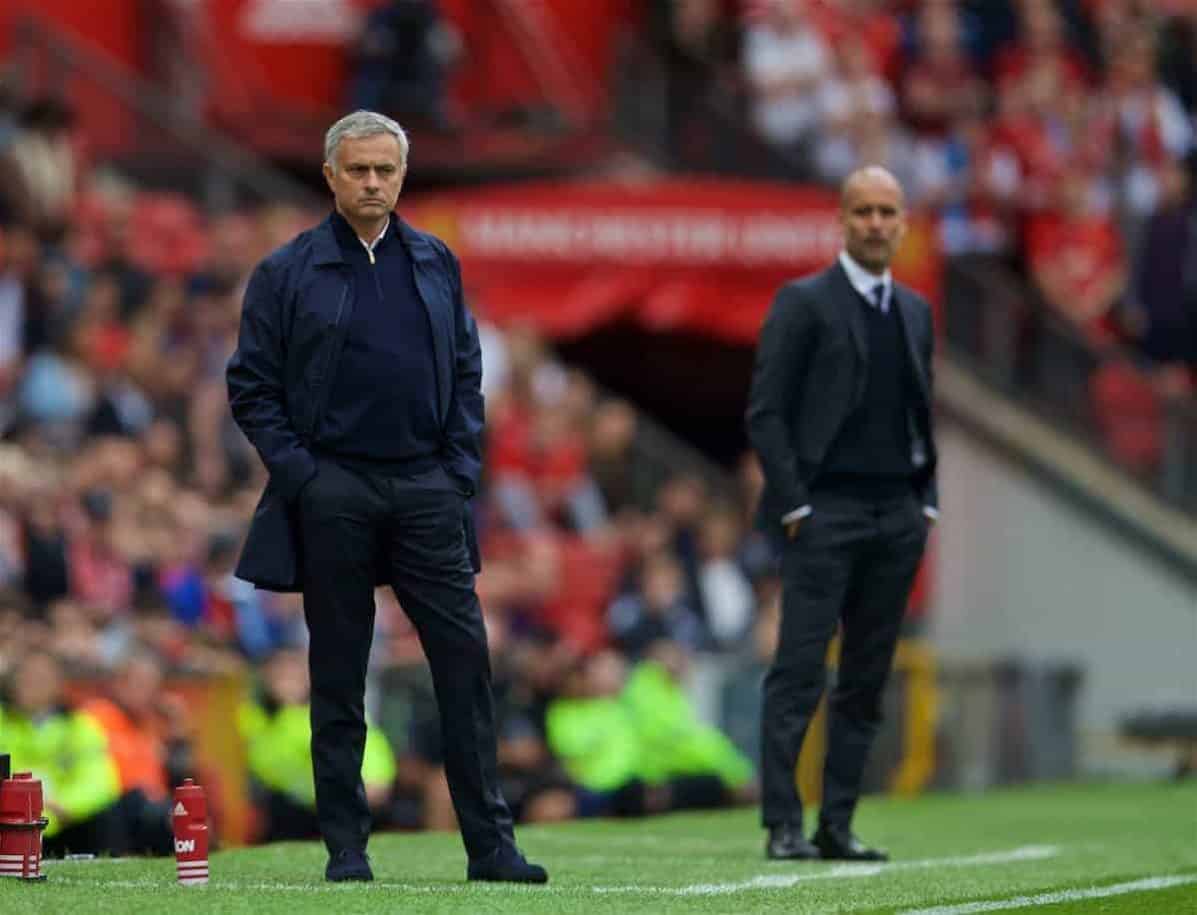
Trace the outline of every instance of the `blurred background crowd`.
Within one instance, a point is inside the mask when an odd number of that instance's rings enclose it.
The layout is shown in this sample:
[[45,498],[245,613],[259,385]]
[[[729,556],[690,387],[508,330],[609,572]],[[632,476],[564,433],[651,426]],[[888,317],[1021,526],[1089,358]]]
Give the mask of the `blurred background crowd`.
[[1013,3],[940,0],[901,3],[771,0],[743,3],[732,16],[719,2],[661,3],[660,41],[676,92],[669,94],[672,152],[678,164],[701,162],[724,125],[711,114],[745,111],[753,131],[773,152],[765,169],[778,177],[833,184],[864,163],[882,163],[900,178],[913,205],[934,213],[952,281],[985,285],[989,295],[1018,295],[1017,275],[1030,280],[1039,302],[1098,342],[1120,338],[1162,364],[1189,364],[1197,360],[1197,336],[1183,276],[1192,256],[1191,230],[1183,228],[1193,195],[1194,107],[1197,103],[1193,12],[1184,5],[1116,0],[1021,0]]
[[[224,380],[248,273],[261,257],[322,215],[305,204],[278,200],[214,211],[197,198],[148,188],[95,155],[70,93],[30,94],[10,80],[0,97],[0,569],[0,746],[47,779],[54,849],[168,851],[167,790],[190,773],[216,788],[236,779],[254,811],[235,832],[249,841],[314,835],[302,611],[298,596],[258,592],[232,574],[265,474],[229,416]],[[1197,366],[1197,14],[1190,5],[1134,0],[907,0],[657,0],[635,10],[626,42],[659,78],[653,103],[640,99],[624,125],[658,124],[659,146],[619,152],[611,168],[623,175],[715,173],[832,187],[859,164],[883,163],[902,179],[912,208],[930,218],[943,258],[948,335],[1006,381],[1034,375],[1034,340],[1059,325],[1096,366],[1086,397],[1104,444],[1131,474],[1153,474],[1166,459],[1165,408],[1192,403]],[[773,649],[778,608],[776,557],[749,525],[761,474],[750,454],[721,467],[583,369],[565,362],[535,322],[493,322],[479,299],[487,413],[485,482],[477,504],[485,560],[477,585],[488,624],[501,727],[500,760],[508,799],[520,820],[642,813],[753,801],[758,682]],[[451,81],[488,63],[469,54],[468,34],[432,2],[378,3],[347,39],[343,103],[376,107],[413,126],[414,149],[467,135],[484,117],[453,97]],[[380,826],[452,828],[453,814],[442,772],[434,700],[416,635],[389,591],[381,590],[368,707],[374,724],[363,774]],[[204,683],[235,683],[222,707],[244,768],[223,769],[205,749]],[[546,113],[534,106],[484,115],[502,129],[545,130]],[[917,636],[927,596],[915,595],[910,632]]]

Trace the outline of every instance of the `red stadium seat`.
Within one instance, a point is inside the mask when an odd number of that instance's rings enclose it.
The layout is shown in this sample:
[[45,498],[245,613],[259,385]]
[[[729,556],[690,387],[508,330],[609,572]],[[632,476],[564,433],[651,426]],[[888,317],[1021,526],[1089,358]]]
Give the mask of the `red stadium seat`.
[[1162,452],[1163,409],[1161,401],[1145,374],[1129,363],[1113,362],[1103,366],[1090,378],[1090,391],[1099,428],[1108,451],[1117,462],[1135,472],[1149,472],[1158,467]]
[[596,546],[581,537],[565,536],[559,539],[561,571],[559,592],[548,600],[544,606],[542,620],[546,626],[585,653],[603,648],[607,640],[605,613],[618,581],[620,562],[616,551]]

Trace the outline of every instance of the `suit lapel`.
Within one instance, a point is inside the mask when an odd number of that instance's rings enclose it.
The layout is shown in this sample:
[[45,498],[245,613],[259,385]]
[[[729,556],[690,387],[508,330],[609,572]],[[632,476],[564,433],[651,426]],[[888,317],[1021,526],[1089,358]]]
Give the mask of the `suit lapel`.
[[[868,364],[867,330],[862,298],[853,286],[841,264],[837,262],[831,269],[832,286],[840,309],[848,323],[854,346],[863,366]],[[896,281],[891,284],[891,307],[896,308],[900,319],[903,340],[921,393],[925,401],[930,402],[926,370],[916,342],[916,337],[919,321],[915,313],[916,306]]]
[[893,292],[892,297],[893,303],[897,307],[902,327],[902,335],[920,390],[925,401],[929,402],[930,398],[927,383],[926,367],[922,364],[922,358],[915,340],[915,330],[918,325],[917,319],[913,313],[915,306],[903,292],[896,282],[892,287]]
[[844,268],[838,261],[832,268],[833,285],[838,299],[839,310],[845,317],[848,322],[853,342],[862,365],[868,365],[867,332],[860,295],[853,286]]

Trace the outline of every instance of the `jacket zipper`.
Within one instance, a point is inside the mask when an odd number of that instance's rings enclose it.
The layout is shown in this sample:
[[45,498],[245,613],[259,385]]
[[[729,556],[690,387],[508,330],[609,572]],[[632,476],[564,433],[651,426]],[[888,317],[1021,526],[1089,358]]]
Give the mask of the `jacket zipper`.
[[338,342],[341,321],[350,290],[351,280],[347,280],[340,299],[334,321],[334,338],[331,342],[325,358],[321,379],[322,387],[318,397],[316,409],[314,409],[309,429],[309,438],[314,440],[325,409],[331,382],[329,371],[333,357],[338,347]]

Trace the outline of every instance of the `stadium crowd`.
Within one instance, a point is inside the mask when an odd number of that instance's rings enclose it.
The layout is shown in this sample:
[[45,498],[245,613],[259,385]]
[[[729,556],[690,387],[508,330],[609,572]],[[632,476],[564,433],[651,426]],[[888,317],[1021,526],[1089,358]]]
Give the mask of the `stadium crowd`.
[[[74,143],[70,110],[49,99],[22,106],[0,98],[0,159],[11,178],[0,205],[0,747],[46,777],[52,850],[168,850],[167,790],[199,765],[194,716],[162,679],[233,677],[246,684],[236,723],[250,765],[258,840],[315,834],[306,706],[305,629],[298,597],[255,591],[232,572],[265,475],[228,413],[223,369],[236,339],[243,282],[256,261],[312,220],[284,206],[202,219],[187,201],[143,192],[87,165]],[[725,48],[723,11],[715,2],[676,0],[667,9],[685,66],[743,69],[753,124],[793,164],[793,178],[834,182],[864,160],[884,162],[905,180],[916,205],[937,211],[944,248],[973,266],[1024,264],[1043,301],[1095,338],[1130,341],[1162,364],[1197,363],[1197,317],[1183,266],[1197,248],[1192,163],[1196,16],[1129,0],[1060,4],[1028,0],[1013,5],[926,0],[904,4],[901,16],[877,15],[884,3],[762,0],[740,10],[743,42]],[[558,363],[532,327],[481,325],[488,409],[485,486],[477,503],[485,560],[478,582],[493,654],[504,792],[522,821],[744,803],[754,797],[756,687],[775,640],[778,580],[771,550],[748,527],[760,474],[747,457],[732,492],[642,458],[643,419],[630,404],[601,394],[587,376]],[[363,773],[378,823],[404,828],[453,826],[430,684],[415,634],[389,592],[380,590],[369,707],[374,723]],[[682,686],[696,654],[723,656],[730,667],[721,731],[708,725]]]
[[833,184],[864,163],[882,163],[900,178],[913,205],[937,216],[939,242],[953,264],[947,277],[982,275],[990,290],[1025,276],[1039,301],[1097,344],[1129,343],[1160,364],[1197,365],[1197,297],[1183,267],[1192,260],[1197,138],[1197,15],[1190,4],[1131,0],[1017,0],[1009,3],[954,0],[748,0],[728,6],[712,0],[668,0],[658,5],[656,41],[666,65],[673,161],[683,167],[699,163],[712,147],[712,112],[744,111],[754,133],[778,154],[780,178]]

